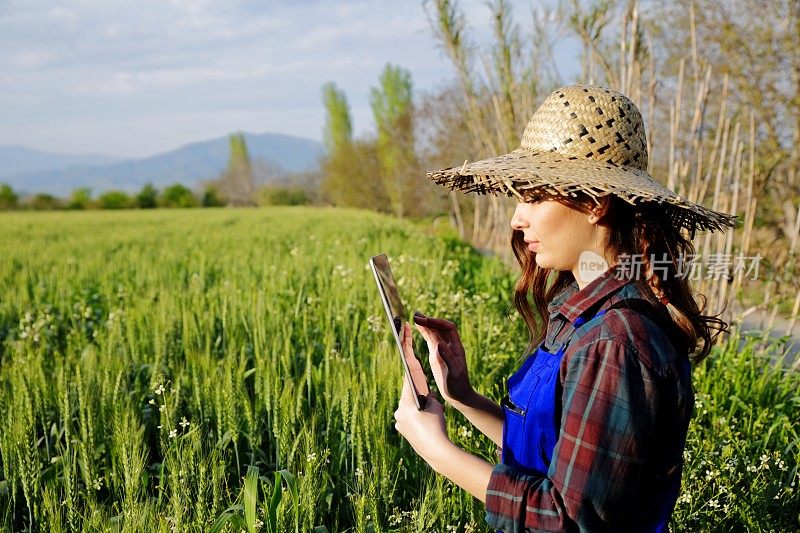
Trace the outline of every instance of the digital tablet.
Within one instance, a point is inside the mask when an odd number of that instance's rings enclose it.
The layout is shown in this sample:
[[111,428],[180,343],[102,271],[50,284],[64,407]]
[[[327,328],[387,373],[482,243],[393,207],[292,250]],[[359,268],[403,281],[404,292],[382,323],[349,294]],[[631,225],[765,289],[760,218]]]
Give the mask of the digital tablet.
[[425,389],[424,384],[416,384],[414,380],[403,352],[402,341],[402,327],[403,321],[406,317],[405,311],[397,291],[397,287],[386,254],[381,254],[371,258],[369,262],[372,269],[391,330],[395,339],[406,378],[411,387],[418,410],[425,409],[426,395],[419,392]]

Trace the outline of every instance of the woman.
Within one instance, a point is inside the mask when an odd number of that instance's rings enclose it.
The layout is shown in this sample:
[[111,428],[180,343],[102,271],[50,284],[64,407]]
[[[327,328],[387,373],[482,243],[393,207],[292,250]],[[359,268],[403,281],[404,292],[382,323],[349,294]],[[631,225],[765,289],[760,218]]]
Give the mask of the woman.
[[[430,394],[425,409],[418,412],[406,383],[395,416],[397,429],[428,464],[486,504],[486,520],[493,528],[508,531],[665,531],[679,492],[683,449],[693,405],[689,357],[698,362],[708,354],[713,338],[710,330],[724,331],[728,326],[716,317],[703,315],[694,300],[685,273],[693,251],[691,241],[697,229],[713,231],[735,226],[735,217],[687,201],[648,176],[644,126],[638,108],[621,93],[594,86],[567,86],[551,93],[529,121],[519,149],[498,157],[428,174],[435,182],[465,191],[513,195],[520,201],[511,220],[512,246],[522,271],[513,299],[530,332],[528,356],[508,382],[508,393],[500,404],[477,393],[470,385],[463,346],[453,322],[415,314],[416,327],[427,341],[433,374],[442,397],[500,447],[500,464],[494,465],[455,446],[448,438],[441,404]],[[403,324],[405,354],[415,372],[423,374],[412,348],[410,325]]]

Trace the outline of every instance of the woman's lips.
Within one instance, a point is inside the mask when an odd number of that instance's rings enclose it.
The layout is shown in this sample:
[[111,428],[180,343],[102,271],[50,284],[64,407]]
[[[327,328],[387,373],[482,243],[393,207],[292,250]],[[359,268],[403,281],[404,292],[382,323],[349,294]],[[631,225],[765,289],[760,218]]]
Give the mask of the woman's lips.
[[539,244],[539,241],[532,241],[528,243],[528,249],[531,251],[535,251]]

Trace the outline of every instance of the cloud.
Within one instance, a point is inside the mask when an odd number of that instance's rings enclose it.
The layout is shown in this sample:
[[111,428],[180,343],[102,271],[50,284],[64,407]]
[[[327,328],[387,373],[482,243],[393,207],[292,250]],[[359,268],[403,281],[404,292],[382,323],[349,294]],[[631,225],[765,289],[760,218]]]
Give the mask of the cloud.
[[[387,0],[233,0],[225,2],[206,0],[13,0],[0,2],[0,117],[0,143],[26,144],[45,149],[76,150],[79,142],[95,153],[113,144],[113,136],[125,134],[129,155],[141,155],[153,147],[145,132],[147,124],[158,124],[151,138],[170,139],[190,129],[202,138],[203,121],[182,119],[182,124],[192,124],[169,134],[170,120],[141,122],[140,117],[179,116],[217,117],[207,127],[208,136],[219,134],[211,124],[230,124],[232,119],[246,116],[271,117],[260,129],[250,122],[240,127],[256,131],[273,130],[319,138],[323,120],[319,91],[323,83],[333,80],[349,95],[357,131],[371,128],[367,94],[387,61],[411,69],[416,89],[428,89],[453,76],[451,66],[431,36],[421,2],[395,2]],[[471,30],[477,41],[485,40],[491,27],[483,0],[464,0]],[[104,124],[100,127],[75,128],[77,124]],[[140,132],[142,140],[130,139],[130,131]]]
[[190,86],[205,83],[248,81],[263,79],[269,76],[304,71],[308,66],[302,62],[288,62],[279,64],[254,64],[246,66],[236,65],[230,65],[215,67],[203,67],[147,70],[148,71],[117,72],[102,80],[80,83],[74,89],[76,93],[92,94],[101,93],[122,94],[142,91],[151,88],[156,88]]
[[53,54],[46,50],[24,50],[10,56],[10,62],[24,69],[30,69],[44,66],[47,62],[52,60]]

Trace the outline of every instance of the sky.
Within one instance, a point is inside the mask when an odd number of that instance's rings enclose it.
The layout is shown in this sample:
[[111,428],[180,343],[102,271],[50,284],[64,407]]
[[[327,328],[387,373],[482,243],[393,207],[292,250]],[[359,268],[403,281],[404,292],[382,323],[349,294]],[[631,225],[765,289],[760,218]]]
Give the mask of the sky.
[[[320,87],[329,80],[345,91],[349,101],[357,136],[373,130],[368,94],[387,61],[410,70],[416,92],[436,90],[455,78],[453,68],[433,38],[420,0],[45,0],[0,0],[0,145],[9,144],[68,154],[98,153],[120,157],[143,157],[235,131],[283,133],[320,140],[324,121]],[[487,47],[491,39],[491,22],[485,0],[462,0],[458,3],[466,15],[470,39],[479,47]],[[555,49],[565,77],[577,70],[579,48],[567,39]],[[532,6],[556,0],[513,1],[516,20],[523,32],[530,27]]]

